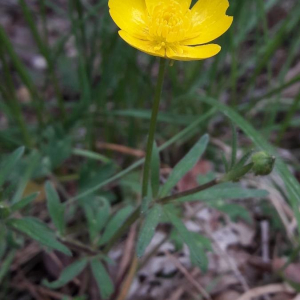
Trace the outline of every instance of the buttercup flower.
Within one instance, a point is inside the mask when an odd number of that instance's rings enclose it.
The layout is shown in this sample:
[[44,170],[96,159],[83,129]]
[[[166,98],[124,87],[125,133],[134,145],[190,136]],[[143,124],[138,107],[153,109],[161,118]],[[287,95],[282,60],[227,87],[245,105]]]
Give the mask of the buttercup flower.
[[232,23],[233,17],[225,15],[229,4],[228,0],[200,0],[190,9],[192,0],[109,0],[110,14],[114,21],[120,29],[119,34],[130,45],[148,54],[161,57],[167,57],[174,60],[199,60],[208,58],[217,54],[222,48],[216,44],[207,44],[220,36],[228,30]]

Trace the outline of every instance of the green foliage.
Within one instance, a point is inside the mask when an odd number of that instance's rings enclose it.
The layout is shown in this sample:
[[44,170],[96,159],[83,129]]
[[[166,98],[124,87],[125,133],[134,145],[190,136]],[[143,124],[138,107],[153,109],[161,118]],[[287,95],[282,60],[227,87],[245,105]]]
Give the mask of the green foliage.
[[102,245],[108,242],[118,230],[122,226],[129,215],[133,210],[133,209],[130,205],[119,210],[110,220],[105,228],[104,232],[99,242],[99,245]]
[[71,281],[76,277],[81,274],[83,270],[84,270],[88,263],[88,259],[83,259],[76,261],[71,264],[64,269],[61,273],[59,277],[56,281],[50,283],[46,280],[42,283],[47,287],[48,287],[52,289],[56,289],[60,288],[64,286]]
[[48,181],[45,186],[46,195],[47,199],[47,205],[48,211],[55,226],[58,230],[61,235],[63,235],[65,228],[64,212],[65,212],[64,206],[60,201],[59,197],[56,191],[53,187],[51,183]]
[[152,152],[151,169],[151,180],[152,192],[152,196],[155,198],[157,195],[159,190],[160,180],[160,162],[159,151],[156,143],[154,143]]
[[21,147],[16,150],[4,161],[3,160],[1,165],[0,172],[0,187],[4,184],[12,170],[17,163],[19,161],[23,154],[25,149],[24,147]]
[[103,265],[99,260],[95,259],[90,262],[91,266],[94,277],[96,281],[102,298],[104,299],[108,299],[114,291],[114,287],[112,281]]
[[174,168],[168,179],[164,185],[162,187],[159,193],[160,198],[161,198],[167,195],[171,190],[179,181],[184,175],[194,167],[201,157],[206,149],[209,140],[209,136],[208,135],[204,135],[193,147],[185,156]]
[[147,247],[150,243],[154,235],[155,231],[156,228],[160,220],[162,208],[158,205],[154,205],[154,207],[149,210],[146,215],[142,226],[139,232],[139,235],[136,248],[136,252],[138,257],[142,257]]
[[[249,199],[263,199],[269,195],[267,191],[235,183],[251,172],[262,175],[270,174],[276,156],[274,171],[284,183],[284,188],[276,177],[272,177],[274,185],[288,202],[298,223],[298,233],[294,232],[297,239],[300,231],[300,183],[280,156],[277,146],[296,153],[297,144],[290,141],[287,131],[293,134],[299,127],[299,95],[287,96],[286,89],[300,82],[299,74],[291,78],[288,73],[298,58],[300,44],[299,29],[300,2],[294,1],[285,18],[279,18],[274,26],[268,26],[275,9],[281,5],[279,0],[257,1],[230,0],[229,14],[234,15],[234,23],[229,32],[217,42],[222,46],[222,52],[208,62],[176,62],[168,68],[167,79],[163,92],[155,139],[160,146],[154,145],[151,160],[151,175],[147,197],[140,199],[140,172],[145,158],[137,160],[132,156],[133,150],[144,150],[151,114],[151,103],[157,69],[157,59],[138,52],[125,44],[118,36],[107,8],[107,1],[69,1],[68,9],[48,0],[40,0],[37,6],[32,6],[28,1],[20,0],[16,12],[23,17],[22,23],[31,35],[39,53],[48,62],[45,71],[35,70],[27,60],[28,50],[20,47],[18,40],[11,39],[5,27],[0,25],[0,100],[1,120],[0,143],[1,152],[0,171],[0,298],[8,299],[2,286],[5,276],[10,276],[10,267],[17,249],[22,249],[29,240],[34,240],[49,250],[56,250],[68,255],[72,254],[66,246],[73,240],[82,244],[74,248],[76,260],[62,271],[57,281],[44,283],[50,288],[59,289],[79,275],[89,263],[103,299],[109,298],[115,290],[108,272],[101,261],[109,261],[105,255],[135,220],[142,220],[136,248],[138,256],[143,255],[153,236],[159,221],[173,224],[172,237],[179,249],[184,243],[189,247],[192,262],[203,269],[207,268],[206,252],[210,250],[210,241],[205,237],[187,230],[180,216],[182,202],[200,201],[228,215],[233,222],[242,219],[250,224],[252,217],[242,200]],[[176,185],[196,164],[205,152],[216,174],[226,173],[209,179],[219,180],[218,185],[177,198],[173,208],[156,204],[162,198],[177,195]],[[59,17],[71,25],[57,40],[48,39],[48,19],[52,16]],[[277,212],[262,200],[256,204],[277,231],[285,231]],[[229,135],[233,138],[228,142],[231,152],[228,156],[215,147],[217,141],[226,142]],[[215,142],[208,145],[208,135],[204,135],[193,147],[192,142],[205,132],[209,132]],[[176,165],[165,182],[162,167]],[[47,213],[43,222],[37,218],[36,205]],[[26,191],[32,183],[42,187],[37,191]],[[19,87],[28,92],[28,99],[21,99]],[[65,295],[64,300],[83,300],[85,296],[71,297]],[[278,64],[278,55],[284,51],[286,59]],[[208,182],[206,176],[201,176],[199,186]],[[295,160],[293,167],[298,170],[300,166]],[[221,156],[225,168],[219,165]],[[128,153],[121,146],[130,147]],[[73,58],[68,52],[77,53]],[[237,127],[243,132],[238,136]],[[232,123],[230,132],[228,117]],[[46,205],[42,198],[46,193]]]
[[55,236],[54,232],[49,229],[46,224],[45,224],[38,219],[30,217],[26,217],[21,219],[11,219],[6,222],[7,226],[18,231],[18,232],[22,233],[35,240],[43,246],[45,246],[52,250],[54,249],[59,251],[69,256],[73,255],[68,248],[58,241]]
[[204,251],[203,244],[198,240],[197,242],[194,238],[194,235],[190,232],[188,231],[181,219],[171,212],[168,212],[167,208],[165,208],[165,212],[167,215],[170,221],[175,228],[178,232],[181,238],[186,244],[189,248],[190,252],[191,260],[204,271],[206,271],[208,266],[208,260],[206,255]]
[[38,193],[34,193],[22,199],[18,202],[16,203],[11,206],[11,212],[16,212],[23,209],[24,208],[34,201],[38,195]]

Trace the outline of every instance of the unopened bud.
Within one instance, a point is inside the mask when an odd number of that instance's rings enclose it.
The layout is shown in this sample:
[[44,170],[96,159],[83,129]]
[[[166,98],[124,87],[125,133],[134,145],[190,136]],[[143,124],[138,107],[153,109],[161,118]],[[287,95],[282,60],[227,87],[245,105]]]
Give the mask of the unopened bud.
[[255,175],[263,175],[261,176],[269,175],[272,171],[274,167],[275,161],[275,157],[268,154],[268,153],[262,151],[255,153],[252,157],[253,167],[252,169]]

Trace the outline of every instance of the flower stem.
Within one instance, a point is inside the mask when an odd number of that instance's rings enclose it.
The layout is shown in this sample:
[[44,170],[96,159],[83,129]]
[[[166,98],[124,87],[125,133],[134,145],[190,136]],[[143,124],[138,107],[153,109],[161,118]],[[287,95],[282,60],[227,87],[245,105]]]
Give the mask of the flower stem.
[[146,197],[148,193],[148,187],[150,171],[152,152],[153,146],[156,127],[157,122],[157,118],[159,110],[159,106],[160,102],[164,79],[164,77],[166,66],[166,59],[162,58],[161,57],[160,62],[159,71],[157,83],[152,111],[148,137],[146,153],[144,168],[143,172],[142,191],[142,198]]

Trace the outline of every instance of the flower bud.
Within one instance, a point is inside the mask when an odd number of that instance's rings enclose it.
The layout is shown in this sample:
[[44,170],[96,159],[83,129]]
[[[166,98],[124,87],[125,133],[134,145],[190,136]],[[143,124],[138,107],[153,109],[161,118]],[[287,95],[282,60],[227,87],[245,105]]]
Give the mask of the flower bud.
[[253,167],[252,169],[256,176],[257,175],[263,175],[261,176],[269,175],[272,171],[274,167],[275,161],[275,157],[268,154],[268,153],[262,151],[255,153],[252,157]]

